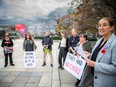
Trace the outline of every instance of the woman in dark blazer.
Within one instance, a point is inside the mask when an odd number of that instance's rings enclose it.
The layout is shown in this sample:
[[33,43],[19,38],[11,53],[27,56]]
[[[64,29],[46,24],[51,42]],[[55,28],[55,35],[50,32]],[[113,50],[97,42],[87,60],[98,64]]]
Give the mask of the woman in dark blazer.
[[92,51],[92,53],[90,57],[90,59],[85,58],[85,59],[87,63],[87,68],[86,66],[84,73],[83,71],[83,75],[80,83],[79,86],[80,87],[93,85],[93,87],[116,87],[116,37],[115,33],[116,27],[115,29],[115,24],[111,18],[105,17],[101,19],[98,24],[98,30],[99,34],[103,37],[99,40],[98,40]]
[[[68,39],[65,31],[61,31],[61,38],[62,38],[59,44],[59,50],[60,48],[58,60],[59,64],[59,67],[57,68],[62,69],[63,69],[63,65],[65,61],[68,50]],[[63,63],[62,61],[63,59]]]

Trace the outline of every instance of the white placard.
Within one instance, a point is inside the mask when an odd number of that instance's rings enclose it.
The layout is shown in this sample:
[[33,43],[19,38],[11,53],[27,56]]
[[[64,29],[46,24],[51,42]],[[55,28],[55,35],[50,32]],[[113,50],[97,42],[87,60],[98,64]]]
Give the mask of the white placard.
[[77,54],[79,54],[81,57],[86,58],[87,58],[87,57],[84,51],[83,51],[82,47],[75,47],[74,49],[76,50]]
[[25,52],[24,53],[24,62],[25,68],[35,68],[36,66],[35,56],[35,52],[33,51],[27,51]]
[[73,75],[80,80],[84,69],[86,63],[84,59],[81,58],[81,56],[75,56],[72,54],[68,52],[67,55],[64,65],[64,68]]

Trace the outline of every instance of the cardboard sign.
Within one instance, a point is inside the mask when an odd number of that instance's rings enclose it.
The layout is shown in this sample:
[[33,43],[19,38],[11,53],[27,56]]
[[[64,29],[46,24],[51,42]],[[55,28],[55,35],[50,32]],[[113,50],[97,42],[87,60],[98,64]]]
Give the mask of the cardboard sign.
[[26,51],[24,54],[24,64],[26,68],[35,68],[36,66],[35,58],[35,54],[34,51]]
[[82,56],[77,55],[79,56],[74,56],[73,54],[69,53],[67,53],[67,56],[64,64],[64,68],[73,75],[80,80],[85,66],[86,64],[85,60],[80,57]]

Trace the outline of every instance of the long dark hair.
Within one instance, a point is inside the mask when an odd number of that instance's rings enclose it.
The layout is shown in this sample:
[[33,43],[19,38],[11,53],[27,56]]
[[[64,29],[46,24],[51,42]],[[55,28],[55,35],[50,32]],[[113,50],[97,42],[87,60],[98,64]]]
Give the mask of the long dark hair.
[[88,39],[87,35],[83,33],[83,34],[80,35],[80,37],[84,37],[86,41],[87,39],[88,41]]
[[29,40],[32,40],[32,38],[30,34],[28,33],[26,33],[25,36],[25,40],[27,40],[27,35],[29,35]]

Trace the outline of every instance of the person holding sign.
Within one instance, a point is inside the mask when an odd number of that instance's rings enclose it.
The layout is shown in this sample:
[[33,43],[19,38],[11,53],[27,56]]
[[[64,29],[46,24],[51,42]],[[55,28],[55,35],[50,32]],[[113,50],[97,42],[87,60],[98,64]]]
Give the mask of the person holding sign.
[[4,67],[7,67],[8,63],[8,57],[9,55],[10,64],[11,66],[15,66],[13,63],[12,55],[13,51],[13,45],[14,45],[12,40],[9,36],[9,33],[5,33],[5,37],[2,42],[1,46],[3,47],[4,51],[5,60],[5,64]]
[[28,32],[25,36],[25,39],[23,43],[23,49],[26,51],[32,51],[36,50],[37,47],[36,46],[30,34]]
[[[91,48],[91,43],[89,42],[86,34],[81,34],[79,40],[80,40],[78,44],[77,43],[77,47],[83,48],[81,49],[87,53],[91,53],[92,47]],[[79,87],[78,86],[78,85],[80,81],[80,80],[77,79],[77,83],[76,81],[75,86]],[[76,53],[77,55],[79,54],[77,53]]]
[[24,64],[26,68],[35,68],[36,67],[35,56],[34,49],[35,51],[37,47],[36,46],[30,34],[28,32],[25,36],[25,39],[23,43],[23,49],[25,50],[24,55],[24,60],[25,58],[24,63]]
[[90,57],[90,59],[86,58],[85,59],[87,63],[87,67],[85,69],[83,73],[83,75],[80,82],[79,87],[82,86],[88,86],[93,85],[93,87],[116,87],[116,34],[115,36],[116,32],[115,24],[113,20],[114,19],[107,17],[105,17],[101,19],[98,24],[98,33],[103,37],[99,40],[98,40],[94,47],[92,51],[92,53]]
[[[68,50],[68,39],[65,31],[61,31],[61,36],[62,38],[59,44],[59,48],[60,48],[58,60],[59,63],[59,67],[57,68],[61,69],[65,69],[63,67],[66,57]],[[63,64],[62,62],[63,59]]]
[[52,50],[53,41],[51,37],[50,36],[50,32],[45,32],[45,36],[42,40],[42,44],[44,48],[43,49],[44,54],[43,59],[43,65],[41,66],[45,66],[46,64],[46,57],[47,53],[49,53],[51,60],[51,67],[53,67],[53,63]]
[[79,42],[76,46],[78,47],[82,47],[83,50],[89,52],[90,54],[92,49],[91,44],[88,40],[88,38],[86,34],[81,34],[79,38],[80,41]]
[[69,36],[68,44],[70,53],[74,53],[73,54],[75,53],[74,47],[76,47],[76,46],[79,41],[79,37],[77,35],[77,31],[74,27],[71,31],[72,36],[70,38]]

